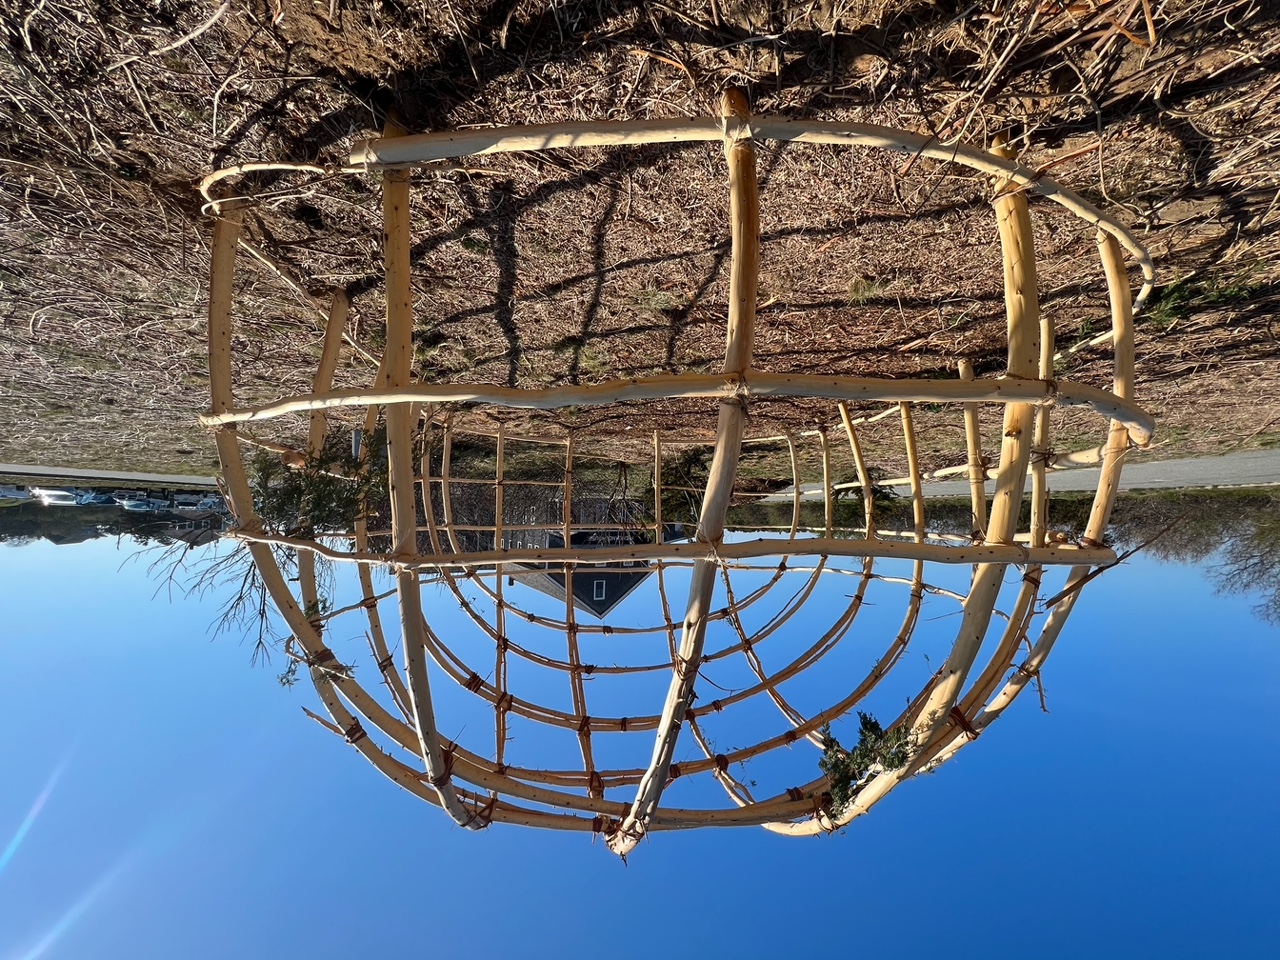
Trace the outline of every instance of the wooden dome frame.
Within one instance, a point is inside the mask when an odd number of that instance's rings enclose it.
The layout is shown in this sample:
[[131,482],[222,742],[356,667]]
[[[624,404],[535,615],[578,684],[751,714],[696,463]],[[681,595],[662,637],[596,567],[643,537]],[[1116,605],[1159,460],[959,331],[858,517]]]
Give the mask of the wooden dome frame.
[[[218,198],[213,189],[229,177],[259,169],[324,169],[285,164],[247,164],[214,173],[200,186],[215,220],[209,314],[211,409],[201,422],[213,429],[230,506],[268,592],[291,632],[334,729],[383,774],[471,830],[499,822],[602,833],[612,851],[626,856],[649,831],[720,825],[758,825],[794,837],[831,831],[864,813],[904,779],[947,760],[995,720],[1039,672],[1085,584],[1117,557],[1102,541],[1128,448],[1149,444],[1154,422],[1134,401],[1133,311],[1153,285],[1151,261],[1131,232],[1065,188],[1005,157],[876,126],[751,115],[741,94],[729,91],[720,117],[508,127],[385,138],[356,145],[346,172],[382,174],[387,313],[386,347],[374,385],[363,389],[332,389],[347,313],[346,298],[335,295],[312,392],[252,408],[235,405],[232,374],[233,276],[244,198]],[[481,153],[721,140],[727,155],[732,246],[725,358],[722,373],[667,375],[536,389],[413,381],[409,201],[411,168]],[[767,373],[752,367],[759,254],[759,211],[755,143],[762,140],[853,145],[891,150],[958,164],[992,177],[1005,277],[1008,359],[1004,377],[976,380],[965,366],[954,382]],[[674,397],[718,400],[714,453],[695,535],[686,543],[663,542],[660,489],[653,542],[597,549],[590,554],[570,542],[574,439],[530,436],[566,447],[563,546],[526,549],[503,546],[503,446],[515,438],[498,428],[493,549],[460,548],[451,518],[437,524],[431,504],[434,483],[447,504],[451,487],[447,453],[441,473],[433,477],[427,457],[415,465],[413,438],[423,421],[449,444],[452,426],[435,415],[440,403],[544,409]],[[727,767],[742,757],[715,755],[699,731],[694,686],[706,657],[707,623],[724,618],[740,636],[727,650],[748,655],[760,637],[746,634],[736,613],[760,591],[717,613],[710,606],[718,578],[746,560],[782,556],[768,591],[793,557],[814,557],[820,574],[829,557],[862,557],[858,599],[807,653],[755,685],[788,717],[788,730],[740,752],[750,756],[815,735],[821,724],[849,712],[896,662],[916,626],[927,563],[975,565],[958,632],[945,664],[893,725],[909,732],[913,755],[906,767],[875,772],[839,814],[825,805],[825,777],[756,801]],[[569,657],[540,665],[568,673],[574,692],[574,714],[550,711],[520,700],[505,686],[505,658],[527,654],[509,640],[504,619],[514,608],[501,594],[504,564],[554,564],[570,579],[574,567],[627,560],[658,563],[664,630],[672,639],[672,662],[624,669],[669,670],[672,678],[661,712],[639,719],[588,715],[571,593],[564,620],[544,623],[567,634]],[[328,410],[365,406],[367,429],[386,411],[392,549],[371,553],[365,521],[356,517],[351,550],[265,532],[257,517],[237,426],[297,412],[309,415],[309,450],[324,442]],[[860,540],[837,536],[832,523],[833,487],[828,477],[821,536],[801,536],[798,498],[788,535],[727,542],[725,523],[743,443],[751,398],[823,397],[837,402],[864,493],[865,524]],[[1097,227],[1099,256],[1110,299],[1115,362],[1111,391],[1053,379],[1054,323],[1040,312],[1028,196],[1034,192]],[[913,570],[904,625],[870,675],[844,699],[816,716],[802,717],[783,701],[777,686],[846,631],[879,557],[909,560]],[[964,413],[976,541],[942,542],[926,532],[923,487],[911,417],[915,403],[952,404]],[[1085,535],[1078,544],[1051,542],[1048,534],[1049,408],[1055,405],[1084,405],[1111,422]],[[391,710],[343,669],[325,643],[314,564],[317,555],[356,564],[373,651],[392,700]],[[869,474],[847,402],[885,402],[901,418],[915,517],[914,529],[900,533],[877,528]],[[444,740],[434,715],[427,659],[494,707],[496,751],[492,760]],[[503,757],[505,717],[512,709],[540,722],[576,729],[585,759],[582,771],[515,769]],[[439,640],[423,612],[422,574],[444,582],[497,651],[493,680],[484,681]],[[653,731],[653,760],[641,770],[598,771],[591,762],[591,733]],[[662,792],[676,775],[708,773],[724,786],[730,805],[710,810],[662,807]],[[402,674],[392,663],[370,571],[377,564],[394,571],[405,662]],[[1003,431],[993,498],[987,503],[976,411],[982,403],[1004,404]],[[968,686],[1009,564],[1024,566],[1022,584],[990,660]],[[457,586],[458,572],[496,569],[496,620],[492,624],[468,605]],[[693,565],[685,615],[673,621],[661,579],[662,564]],[[1041,572],[1048,566],[1067,566],[1066,587],[1037,611]],[[297,550],[300,585],[296,596],[272,553],[273,543]],[[687,725],[706,756],[696,763],[673,763],[677,738]],[[1031,527],[1020,534],[1017,521],[1029,474],[1032,497]],[[1145,281],[1135,302],[1123,259],[1128,251]],[[419,762],[413,766],[379,747],[365,725]],[[655,433],[655,479],[661,484],[664,439]],[[606,790],[635,787],[630,801],[608,800]],[[1024,639],[1032,651],[1019,666],[1013,662]],[[424,528],[431,537],[431,553],[418,550]],[[427,517],[421,526],[416,498],[420,489]],[[1044,612],[1036,640],[1027,632]]]

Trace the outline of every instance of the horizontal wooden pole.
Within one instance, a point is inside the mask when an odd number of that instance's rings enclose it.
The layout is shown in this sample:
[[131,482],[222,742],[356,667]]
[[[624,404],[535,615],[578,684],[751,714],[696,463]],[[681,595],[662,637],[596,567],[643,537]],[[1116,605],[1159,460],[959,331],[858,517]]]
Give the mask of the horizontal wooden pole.
[[497,153],[501,153],[658,143],[719,141],[725,137],[725,123],[720,117],[569,122],[441,131],[396,138],[358,141],[353,146],[349,158],[352,166],[373,169],[419,165],[441,160]]
[[1097,388],[1075,383],[1010,378],[934,381],[897,380],[820,375],[778,374],[750,371],[745,374],[684,374],[622,379],[595,385],[532,389],[522,389],[486,384],[457,384],[421,383],[399,388],[351,389],[296,396],[259,406],[202,415],[201,421],[206,427],[274,418],[291,413],[342,407],[415,403],[487,403],[517,408],[550,410],[570,406],[596,406],[628,401],[668,399],[750,399],[764,397],[807,397],[862,402],[884,401],[926,403],[975,402],[1012,403],[1045,403],[1069,406],[1088,406],[1104,417],[1124,423],[1136,443],[1145,447],[1156,429],[1152,417],[1134,403]]
[[496,153],[721,140],[746,136],[759,140],[833,144],[884,149],[957,164],[1009,182],[1012,188],[1038,194],[1112,235],[1139,264],[1145,282],[1137,301],[1144,300],[1154,282],[1154,269],[1149,255],[1133,233],[1084,199],[1032,169],[974,147],[945,143],[931,136],[870,124],[772,116],[754,116],[744,121],[711,117],[662,120],[590,121],[433,132],[398,138],[356,142],[350,154],[350,166],[369,170],[425,164],[441,160]]
[[813,537],[796,539],[770,538],[719,543],[693,542],[590,548],[523,548],[401,557],[379,554],[361,554],[334,549],[313,541],[242,530],[230,531],[229,536],[251,542],[274,543],[309,550],[336,561],[392,565],[401,570],[443,567],[472,568],[489,566],[500,563],[551,564],[588,567],[634,561],[697,560],[733,560],[780,556],[818,556],[899,559],[955,564],[1002,563],[1060,565],[1090,564],[1103,565],[1115,562],[1116,554],[1109,548],[1056,544],[1036,549],[1015,544],[979,544],[952,547],[926,543]]

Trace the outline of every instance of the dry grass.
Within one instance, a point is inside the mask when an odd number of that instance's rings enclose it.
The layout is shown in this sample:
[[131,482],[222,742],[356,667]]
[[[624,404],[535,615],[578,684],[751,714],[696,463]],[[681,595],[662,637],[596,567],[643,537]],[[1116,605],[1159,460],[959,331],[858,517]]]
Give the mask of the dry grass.
[[[442,5],[332,5],[236,2],[199,37],[150,57],[210,20],[211,4],[5,0],[0,75],[0,285],[0,385],[4,414],[0,460],[208,471],[213,453],[193,422],[207,401],[202,318],[208,247],[192,184],[210,168],[257,159],[340,162],[354,139],[378,132],[390,112],[414,130],[489,123],[707,114],[726,83],[746,85],[758,110],[881,122],[985,144],[1004,135],[1024,157],[1144,231],[1167,290],[1139,326],[1140,396],[1161,418],[1164,455],[1270,442],[1280,433],[1280,345],[1269,323],[1276,306],[1280,85],[1274,77],[1280,41],[1273,7],[1233,0],[1154,3],[1149,25],[1138,0],[1074,5],[998,0],[978,5],[829,2],[455,1],[456,25]],[[721,358],[728,245],[723,161],[713,145],[476,159],[468,172],[419,175],[414,192],[418,373],[429,377],[534,385],[712,366]],[[788,147],[763,154],[764,246],[758,363],[770,369],[952,377],[957,357],[973,357],[980,374],[1001,367],[1003,308],[990,185],[943,166],[848,150]],[[318,309],[333,286],[352,293],[356,339],[376,351],[382,332],[379,195],[374,180],[265,175],[241,182],[258,197],[246,233],[273,268],[242,254],[237,377],[247,401],[301,388],[319,351]],[[1068,344],[1103,329],[1106,304],[1087,229],[1037,204],[1037,237],[1044,297]],[[565,422],[630,450],[626,435],[669,419],[705,423],[702,406],[660,406],[564,414]],[[771,403],[754,408],[755,425],[801,427],[832,418],[818,405]],[[960,435],[922,420],[927,469],[954,459]],[[1071,359],[1071,377],[1105,385],[1110,353],[1102,347]],[[337,379],[366,384],[371,367],[354,355]],[[1068,439],[1099,440],[1062,415]]]

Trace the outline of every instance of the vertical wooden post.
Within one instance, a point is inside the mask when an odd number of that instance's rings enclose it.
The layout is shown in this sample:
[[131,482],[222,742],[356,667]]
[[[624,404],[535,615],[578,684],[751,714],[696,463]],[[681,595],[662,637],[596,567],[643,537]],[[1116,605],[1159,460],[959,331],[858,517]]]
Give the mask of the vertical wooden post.
[[234,408],[232,392],[231,359],[233,288],[235,260],[243,218],[243,209],[230,203],[223,203],[214,224],[209,303],[209,355],[212,413],[223,413]]
[[[995,208],[1003,257],[1008,339],[1008,357],[1006,375],[1011,378],[1037,379],[1041,352],[1041,333],[1037,275],[1032,224],[1025,192],[1011,189],[1012,184],[1005,183],[998,186]],[[1005,407],[999,471],[991,506],[987,542],[1011,543],[1016,528],[1024,491],[1032,437],[1033,405],[1015,402]]]
[[[986,468],[983,460],[979,419],[979,405],[975,403],[964,403],[964,416],[973,520],[973,532],[985,538],[987,526],[987,509],[985,488]],[[975,378],[972,362],[962,358],[959,362],[959,375],[962,380],[971,381]]]
[[788,430],[785,437],[788,447],[789,458],[793,481],[792,518],[788,539],[795,540],[801,519],[801,478],[798,460],[798,453],[795,440],[790,431]]
[[[505,507],[504,482],[505,436],[504,426],[500,424],[498,428],[495,476],[495,491],[494,495],[495,511],[494,538],[494,549],[500,551],[505,549],[504,538],[504,511]],[[501,577],[501,564],[498,568],[499,580]]]
[[[846,403],[840,402],[838,407],[855,462],[856,469],[863,498],[866,534],[868,540],[877,538],[876,525],[874,517],[874,488],[862,452],[855,428]],[[903,406],[904,416],[909,418],[909,414]],[[827,536],[832,536],[828,529]]]
[[[1099,251],[1108,285],[1114,332],[1114,361],[1113,392],[1122,399],[1133,399],[1135,352],[1132,302],[1128,278],[1119,244],[1110,234],[1098,231]],[[1130,434],[1123,424],[1113,420],[1109,431],[1098,488],[1087,525],[1085,536],[1087,543],[1098,543],[1104,535],[1118,488],[1121,469],[1130,444]]]
[[[312,393],[321,394],[330,391],[340,354],[342,339],[348,316],[349,302],[344,291],[334,290],[323,340],[322,353],[312,384]],[[309,551],[301,551],[297,558],[300,590],[306,610],[314,617],[319,613],[319,600],[315,567],[315,555]],[[327,413],[323,410],[313,410],[309,418],[307,453],[309,457],[318,456],[323,449],[327,427]]]
[[[840,819],[844,823],[866,809],[906,777],[913,774],[945,728],[986,634],[1006,567],[1003,563],[977,564],[956,640],[936,680],[920,701],[911,730],[916,759],[901,770],[880,775],[861,794]],[[1040,316],[1032,227],[1025,192],[1005,191],[1009,184],[998,184],[995,204],[1004,268],[1008,340],[1007,377],[1035,379],[1040,356]],[[1026,403],[1006,404],[999,467],[985,542],[1005,544],[1014,542],[1032,444],[1033,405]]]
[[834,497],[832,487],[831,454],[829,441],[825,429],[819,428],[818,435],[820,443],[824,498],[824,538],[832,538],[834,521]]
[[[495,761],[499,767],[504,766],[506,733],[507,653],[506,608],[504,597],[504,565],[499,561],[495,566],[495,627],[496,631],[494,684],[496,696],[494,701],[495,719]],[[500,423],[498,428],[497,445],[497,461],[495,469],[495,509],[494,546],[496,550],[505,550],[503,529],[505,505],[505,426]]]
[[661,477],[662,465],[662,453],[661,440],[659,431],[655,430],[653,434],[654,464],[654,477],[653,484],[655,504],[654,511],[654,518],[655,544],[662,544],[664,540],[663,513],[662,508],[662,481]]

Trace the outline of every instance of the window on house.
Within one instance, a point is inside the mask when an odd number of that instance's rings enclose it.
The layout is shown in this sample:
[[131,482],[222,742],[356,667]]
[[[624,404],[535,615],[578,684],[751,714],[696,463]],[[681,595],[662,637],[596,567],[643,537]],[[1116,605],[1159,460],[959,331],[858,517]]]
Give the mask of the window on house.
[[594,591],[593,600],[602,600],[606,599],[606,580],[599,579],[594,581]]

